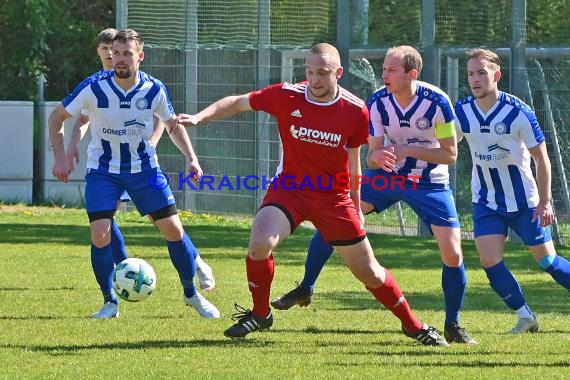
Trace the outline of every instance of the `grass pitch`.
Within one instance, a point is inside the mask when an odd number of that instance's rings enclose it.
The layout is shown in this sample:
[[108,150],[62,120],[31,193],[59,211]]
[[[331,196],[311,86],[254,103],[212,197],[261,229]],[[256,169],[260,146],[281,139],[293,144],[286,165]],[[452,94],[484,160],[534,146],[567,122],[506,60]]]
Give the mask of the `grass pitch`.
[[[231,323],[234,302],[251,308],[245,273],[245,259],[250,221],[204,215],[182,214],[185,226],[204,259],[213,267],[217,283],[216,291],[203,294],[221,309],[222,319],[204,320],[182,302],[181,288],[162,239],[148,221],[133,213],[120,213],[118,219],[131,256],[144,258],[155,268],[158,278],[157,292],[141,303],[120,303],[121,317],[110,321],[93,320],[88,316],[100,308],[102,300],[90,265],[88,222],[84,210],[0,205],[0,358],[0,378],[80,379],[145,378],[215,379],[444,379],[519,378],[564,379],[570,372],[570,295],[538,267],[524,247],[508,243],[507,263],[521,283],[529,304],[538,315],[541,326],[540,333],[512,336],[504,333],[516,323],[516,318],[489,287],[485,274],[480,268],[472,240],[463,242],[468,275],[468,290],[460,322],[479,342],[478,346],[424,347],[400,334],[400,323],[371,297],[335,255],[326,266],[317,284],[314,302],[307,308],[293,308],[288,311],[274,311],[275,322],[271,331],[254,333],[242,340],[229,340],[221,334]],[[435,240],[417,238],[371,235],[371,241],[380,262],[392,270],[413,308],[422,320],[441,329],[444,317],[440,261]],[[312,232],[301,228],[275,252],[276,268],[272,297],[291,289],[302,276],[306,248]],[[570,257],[570,249],[558,249],[561,256]]]

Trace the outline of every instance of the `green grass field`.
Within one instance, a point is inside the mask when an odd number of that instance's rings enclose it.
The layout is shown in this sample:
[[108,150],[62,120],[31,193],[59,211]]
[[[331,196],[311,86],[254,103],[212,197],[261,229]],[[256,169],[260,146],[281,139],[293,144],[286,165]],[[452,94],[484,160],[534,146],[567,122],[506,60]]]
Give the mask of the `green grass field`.
[[[204,294],[223,312],[220,320],[204,320],[182,302],[181,288],[159,233],[146,220],[133,213],[120,213],[119,219],[130,255],[148,260],[158,273],[157,292],[141,303],[121,303],[121,318],[102,322],[88,317],[101,306],[101,297],[90,266],[88,225],[84,210],[0,205],[0,379],[96,378],[267,379],[450,379],[512,378],[563,379],[570,375],[570,353],[569,294],[538,268],[523,246],[508,244],[507,263],[521,283],[529,304],[538,315],[541,325],[540,333],[512,336],[504,333],[516,323],[516,318],[489,287],[484,272],[480,269],[472,240],[463,242],[469,281],[461,322],[479,342],[478,346],[425,347],[401,334],[399,322],[373,299],[335,255],[326,266],[318,282],[314,302],[308,307],[274,312],[275,322],[271,331],[251,334],[244,340],[229,340],[221,334],[231,323],[234,302],[251,308],[250,295],[246,285],[245,261],[250,221],[183,213],[184,224],[203,257],[214,269],[217,282],[216,291]],[[381,263],[392,270],[416,312],[423,320],[441,329],[444,317],[439,256],[435,242],[418,238],[371,235],[372,244]],[[289,290],[302,275],[306,247],[312,231],[300,229],[275,252],[276,270],[272,297]],[[570,258],[570,249],[558,252]]]

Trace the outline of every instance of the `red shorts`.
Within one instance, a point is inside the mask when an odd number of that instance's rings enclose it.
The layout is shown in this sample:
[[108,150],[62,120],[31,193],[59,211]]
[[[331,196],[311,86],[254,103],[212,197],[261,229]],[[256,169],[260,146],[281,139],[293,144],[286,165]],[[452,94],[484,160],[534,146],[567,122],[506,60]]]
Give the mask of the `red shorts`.
[[323,236],[325,241],[332,245],[344,246],[354,244],[366,238],[366,232],[355,206],[348,192],[337,193],[306,190],[299,190],[275,189],[270,187],[260,207],[274,206],[282,210],[290,221],[291,227],[291,233],[302,222],[306,220],[311,221]]

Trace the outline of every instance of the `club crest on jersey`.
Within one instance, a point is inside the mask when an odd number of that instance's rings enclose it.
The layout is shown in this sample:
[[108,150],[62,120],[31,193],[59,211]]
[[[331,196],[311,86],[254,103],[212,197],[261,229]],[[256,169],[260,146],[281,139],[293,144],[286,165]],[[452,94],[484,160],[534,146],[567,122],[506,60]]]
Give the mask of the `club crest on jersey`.
[[292,137],[297,140],[314,144],[326,146],[331,147],[336,147],[340,144],[342,137],[340,134],[330,132],[326,132],[314,129],[303,127],[298,127],[294,125],[290,125],[290,132]]
[[421,117],[416,120],[416,127],[420,130],[426,130],[430,128],[431,127],[431,123],[428,119],[424,117]]
[[135,103],[135,107],[139,110],[141,110],[141,111],[147,108],[148,106],[148,102],[146,98],[139,98],[141,99],[137,99]]
[[494,130],[497,135],[502,135],[506,133],[507,127],[504,123],[500,122],[494,125]]

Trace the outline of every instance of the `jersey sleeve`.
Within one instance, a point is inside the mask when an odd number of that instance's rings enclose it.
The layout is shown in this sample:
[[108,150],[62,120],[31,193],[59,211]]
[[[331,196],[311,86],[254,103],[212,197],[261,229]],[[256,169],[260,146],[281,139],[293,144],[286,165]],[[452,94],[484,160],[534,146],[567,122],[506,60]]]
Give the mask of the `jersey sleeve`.
[[159,86],[160,88],[157,95],[157,100],[156,105],[154,109],[154,112],[161,121],[165,121],[171,119],[175,114],[173,107],[165,87],[155,83],[155,86]]
[[525,104],[521,104],[521,113],[519,116],[522,120],[521,125],[523,126],[519,132],[521,138],[527,147],[530,148],[536,146],[545,141],[545,137],[541,128],[539,124],[535,114],[529,106]]
[[369,111],[365,104],[361,109],[358,122],[355,127],[355,133],[348,139],[347,144],[347,148],[355,148],[365,144],[367,144],[369,134],[368,131],[368,127],[370,122]]
[[251,92],[249,96],[249,100],[251,108],[256,111],[263,111],[273,115],[277,114],[279,107],[279,102],[280,96],[279,96],[282,92],[282,83],[273,85]]
[[89,100],[89,96],[91,91],[90,86],[91,82],[84,81],[78,85],[70,95],[63,99],[62,104],[67,112],[72,115],[75,115],[81,112],[86,115],[88,115],[88,109],[90,104]]

